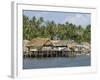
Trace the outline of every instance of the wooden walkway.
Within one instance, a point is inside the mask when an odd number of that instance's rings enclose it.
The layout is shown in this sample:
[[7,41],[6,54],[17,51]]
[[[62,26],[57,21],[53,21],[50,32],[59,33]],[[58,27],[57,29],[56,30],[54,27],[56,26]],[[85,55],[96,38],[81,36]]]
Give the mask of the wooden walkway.
[[24,54],[24,57],[31,57],[38,58],[51,57],[73,57],[82,52],[79,51],[33,51],[27,54]]

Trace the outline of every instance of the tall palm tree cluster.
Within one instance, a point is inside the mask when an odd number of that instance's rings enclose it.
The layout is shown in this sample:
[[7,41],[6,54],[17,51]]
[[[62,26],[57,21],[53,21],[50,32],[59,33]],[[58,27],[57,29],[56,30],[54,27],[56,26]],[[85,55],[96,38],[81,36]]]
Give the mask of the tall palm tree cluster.
[[63,24],[58,23],[58,24],[54,21],[46,21],[42,18],[44,17],[36,18],[35,16],[31,19],[28,18],[30,17],[23,15],[23,39],[32,40],[32,39],[37,37],[44,38],[48,38],[52,40],[73,40],[79,43],[82,42],[89,42],[90,44],[91,38],[91,26],[89,23],[88,25],[83,27],[83,26],[80,25],[78,26],[69,22],[66,22]]

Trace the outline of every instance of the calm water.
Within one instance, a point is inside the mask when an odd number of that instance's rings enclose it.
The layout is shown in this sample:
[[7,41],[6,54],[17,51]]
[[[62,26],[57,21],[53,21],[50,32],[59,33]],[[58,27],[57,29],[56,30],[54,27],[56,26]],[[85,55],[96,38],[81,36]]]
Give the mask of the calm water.
[[23,61],[23,69],[33,69],[46,68],[50,68],[65,67],[71,67],[86,66],[90,66],[91,65],[91,61],[90,56],[84,55],[80,56],[68,58],[66,56],[65,58],[61,57],[51,58],[25,58]]

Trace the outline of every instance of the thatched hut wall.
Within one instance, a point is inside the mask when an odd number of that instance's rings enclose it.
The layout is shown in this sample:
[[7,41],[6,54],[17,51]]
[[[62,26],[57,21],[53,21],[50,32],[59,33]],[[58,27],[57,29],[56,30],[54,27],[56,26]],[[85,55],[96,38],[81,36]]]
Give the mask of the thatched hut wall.
[[30,41],[28,40],[23,40],[23,51],[24,53],[28,53],[28,47],[27,46]]

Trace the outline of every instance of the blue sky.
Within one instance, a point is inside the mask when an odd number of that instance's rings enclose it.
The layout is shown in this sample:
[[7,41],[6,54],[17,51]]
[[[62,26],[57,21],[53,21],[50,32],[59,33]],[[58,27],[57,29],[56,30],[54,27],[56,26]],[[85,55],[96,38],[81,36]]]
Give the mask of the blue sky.
[[44,11],[31,11],[25,10],[24,9],[23,14],[29,17],[29,19],[32,19],[33,16],[37,17],[35,18],[43,17],[44,19],[44,21],[54,21],[56,23],[61,23],[62,24],[68,21],[70,23],[72,23],[78,26],[79,25],[83,26],[81,27],[86,27],[86,25],[91,24],[91,14],[87,13],[79,13],[75,12],[77,13],[73,12],[75,13],[71,12],[58,12]]

